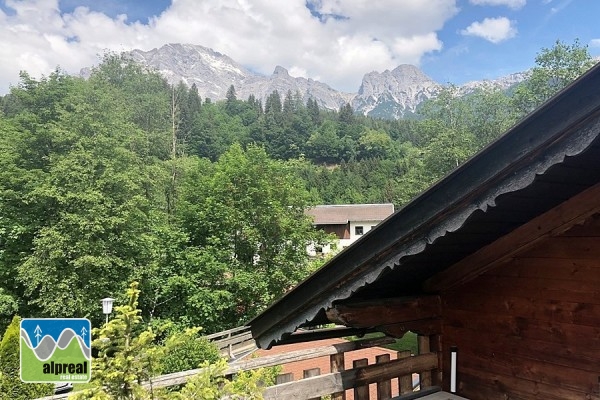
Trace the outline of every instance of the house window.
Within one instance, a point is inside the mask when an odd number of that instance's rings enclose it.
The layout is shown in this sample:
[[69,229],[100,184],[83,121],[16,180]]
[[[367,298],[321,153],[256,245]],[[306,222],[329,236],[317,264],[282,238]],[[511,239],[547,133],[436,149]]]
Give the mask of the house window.
[[355,234],[358,235],[363,235],[364,232],[363,227],[364,226],[355,226]]

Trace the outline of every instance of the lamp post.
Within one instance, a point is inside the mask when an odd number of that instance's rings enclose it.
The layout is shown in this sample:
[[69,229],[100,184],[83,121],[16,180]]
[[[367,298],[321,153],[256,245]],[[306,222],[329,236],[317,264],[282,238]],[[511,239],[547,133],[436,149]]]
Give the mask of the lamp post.
[[108,323],[108,320],[110,313],[111,315],[113,303],[114,299],[112,298],[105,298],[101,300],[102,304],[103,312],[106,316],[106,323]]

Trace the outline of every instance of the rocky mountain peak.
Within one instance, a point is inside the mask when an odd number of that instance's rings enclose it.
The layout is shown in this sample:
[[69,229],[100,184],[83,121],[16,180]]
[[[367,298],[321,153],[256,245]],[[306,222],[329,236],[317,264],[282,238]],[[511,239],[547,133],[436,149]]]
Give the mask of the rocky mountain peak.
[[134,61],[152,68],[161,73],[170,83],[175,84],[182,81],[189,86],[195,83],[203,97],[218,99],[224,98],[227,90],[232,83],[236,87],[255,75],[229,57],[206,47],[188,44],[166,44],[160,48],[156,48],[149,51],[135,50],[127,53]]
[[[216,100],[224,99],[231,84],[235,87],[238,98],[245,99],[252,94],[265,103],[266,98],[276,89],[283,96],[289,91],[293,93],[299,92],[305,101],[313,97],[321,108],[337,110],[346,103],[351,103],[355,111],[367,115],[384,118],[400,118],[415,112],[420,103],[437,95],[441,86],[430,78],[414,65],[402,64],[391,70],[380,72],[375,71],[365,74],[357,94],[336,91],[325,83],[301,77],[292,77],[286,68],[278,65],[271,76],[264,76],[252,72],[226,55],[199,45],[172,43],[149,51],[135,50],[127,53],[134,61],[158,71],[172,84],[183,82],[189,86],[196,84],[201,97]],[[459,88],[464,94],[486,85],[507,88],[525,79],[526,72],[491,81],[470,82]]]
[[391,76],[393,76],[399,84],[407,86],[418,85],[434,84],[437,85],[435,82],[416,66],[407,64],[402,64],[397,67],[391,71]]
[[403,64],[390,71],[386,70],[381,73],[374,71],[364,76],[357,95],[353,100],[352,104],[355,110],[364,114],[382,117],[391,115],[395,118],[399,118],[408,113],[414,113],[418,104],[434,96],[439,89],[439,85],[415,66]]
[[288,70],[283,67],[278,65],[275,69],[272,75],[274,77],[290,77]]

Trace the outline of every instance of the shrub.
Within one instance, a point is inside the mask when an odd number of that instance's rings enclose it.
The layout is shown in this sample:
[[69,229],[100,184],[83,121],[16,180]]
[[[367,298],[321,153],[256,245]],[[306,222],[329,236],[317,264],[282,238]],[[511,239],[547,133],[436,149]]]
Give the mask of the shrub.
[[50,384],[43,384],[23,383],[20,379],[20,318],[15,316],[4,334],[0,343],[0,400],[25,400],[47,396],[53,394],[54,385]]
[[227,367],[226,361],[222,359],[217,362],[212,364],[206,363],[202,364],[203,371],[199,374],[190,379],[180,392],[174,393],[171,398],[175,400],[212,400],[219,399],[242,400],[263,400],[262,394],[264,385],[263,382],[267,379],[268,371],[263,369],[242,372],[236,375],[235,379],[231,381],[225,378],[223,374]]
[[162,373],[164,374],[194,369],[199,368],[203,362],[214,363],[220,359],[219,351],[215,346],[206,339],[198,336],[199,328],[193,328],[180,332],[175,332],[168,337],[164,344],[165,350],[165,354],[162,363]]
[[[97,338],[91,343],[98,351],[98,356],[93,360],[92,387],[84,390],[71,397],[75,400],[144,400],[148,399],[161,400],[211,400],[223,398],[253,400],[262,398],[262,382],[266,382],[269,378],[263,369],[239,374],[232,382],[221,376],[227,367],[227,363],[221,359],[214,363],[205,361],[198,366],[197,362],[202,357],[217,358],[216,349],[211,349],[209,342],[195,339],[200,328],[188,330],[168,337],[163,346],[155,343],[156,336],[152,328],[141,329],[140,310],[136,308],[139,292],[136,281],[128,289],[129,303],[124,306],[116,307],[116,317],[100,329],[94,329],[93,333]],[[201,372],[190,380],[180,391],[156,390],[151,387],[145,387],[143,383],[167,368],[176,369],[191,369],[203,367]]]

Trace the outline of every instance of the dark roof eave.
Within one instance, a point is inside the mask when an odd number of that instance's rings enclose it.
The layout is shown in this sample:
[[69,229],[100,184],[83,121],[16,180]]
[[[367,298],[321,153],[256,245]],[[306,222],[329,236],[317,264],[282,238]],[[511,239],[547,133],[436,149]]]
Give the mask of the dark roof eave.
[[343,251],[290,292],[250,322],[254,337],[262,348],[315,318],[321,308],[330,306],[333,301],[349,297],[357,288],[377,279],[386,267],[392,267],[404,255],[420,253],[430,243],[447,232],[458,229],[474,211],[492,206],[499,195],[521,189],[530,185],[537,174],[542,174],[551,166],[561,162],[566,156],[579,154],[597,137],[600,124],[598,113],[600,106],[600,67],[596,66],[590,71],[513,127],[504,135],[383,222],[357,242]]

